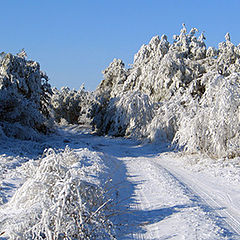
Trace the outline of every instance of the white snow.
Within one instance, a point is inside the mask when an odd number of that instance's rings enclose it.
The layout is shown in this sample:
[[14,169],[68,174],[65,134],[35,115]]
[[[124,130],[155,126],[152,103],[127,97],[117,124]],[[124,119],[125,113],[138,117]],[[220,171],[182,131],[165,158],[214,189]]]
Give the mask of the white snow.
[[[233,159],[226,161],[225,159],[213,160],[201,155],[188,155],[181,153],[175,153],[165,145],[141,144],[135,141],[119,138],[99,137],[73,126],[62,128],[57,134],[47,138],[42,138],[41,142],[36,142],[7,139],[1,141],[0,169],[1,173],[1,197],[3,203],[0,208],[0,239],[7,239],[9,235],[14,239],[26,239],[15,235],[11,231],[17,231],[12,226],[18,226],[21,231],[20,225],[28,224],[31,219],[28,214],[38,210],[38,205],[42,203],[45,197],[45,203],[50,204],[51,202],[41,190],[31,188],[31,183],[39,181],[40,186],[48,181],[46,174],[51,171],[50,164],[45,165],[43,161],[55,161],[50,153],[47,158],[40,157],[44,149],[54,148],[59,162],[58,168],[66,178],[66,172],[70,171],[73,177],[77,175],[82,176],[87,180],[100,186],[102,179],[112,178],[111,186],[115,195],[114,203],[111,207],[111,220],[116,228],[116,239],[224,239],[240,239],[240,190],[239,186],[240,178],[240,170],[239,159]],[[71,150],[63,151],[67,144]],[[53,203],[58,203],[56,194]],[[102,236],[97,239],[108,239]],[[44,165],[48,171],[43,171]],[[44,217],[39,223],[43,224]],[[65,154],[70,151],[70,156]],[[55,208],[51,208],[52,214]]]
[[[203,33],[197,38],[198,29],[192,28],[188,34],[184,23],[179,35],[175,35],[173,43],[169,43],[166,35],[153,37],[147,45],[143,45],[134,57],[134,61],[130,68],[126,69],[122,61],[116,58],[103,73],[104,79],[93,93],[85,91],[83,86],[77,91],[64,87],[60,90],[50,88],[47,75],[41,71],[39,63],[27,59],[24,49],[17,56],[2,53],[0,61],[0,239],[160,239],[240,239],[240,143],[239,139],[240,127],[240,45],[235,46],[230,40],[230,34],[226,34],[224,42],[219,43],[218,49],[211,47],[207,48],[204,42],[205,37]],[[95,132],[90,133],[87,125],[93,127]],[[129,138],[113,138],[108,136],[120,136]],[[100,137],[95,134],[109,135]],[[172,147],[177,147],[178,152]]]

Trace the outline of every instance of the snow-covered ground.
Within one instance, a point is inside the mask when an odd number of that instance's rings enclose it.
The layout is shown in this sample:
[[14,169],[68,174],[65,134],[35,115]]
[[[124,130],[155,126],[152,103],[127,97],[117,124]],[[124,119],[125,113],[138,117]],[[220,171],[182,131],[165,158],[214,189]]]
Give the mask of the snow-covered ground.
[[[1,199],[0,214],[0,239],[7,239],[8,232],[8,226],[12,225],[17,215],[12,203],[16,201],[16,194],[20,199],[19,190],[29,179],[30,166],[38,165],[44,150],[52,147],[56,151],[64,150],[67,144],[81,161],[81,166],[85,166],[85,173],[97,183],[104,179],[112,179],[112,188],[114,188],[114,203],[111,210],[111,221],[116,225],[116,239],[199,239],[240,239],[240,159],[228,160],[212,160],[206,157],[197,155],[186,155],[179,153],[175,153],[165,145],[143,144],[139,142],[121,138],[115,138],[101,137],[89,134],[87,130],[79,129],[75,127],[70,127],[59,130],[58,134],[47,138],[43,138],[40,142],[23,141],[10,139],[0,139],[0,195]],[[84,158],[87,162],[84,165]]]

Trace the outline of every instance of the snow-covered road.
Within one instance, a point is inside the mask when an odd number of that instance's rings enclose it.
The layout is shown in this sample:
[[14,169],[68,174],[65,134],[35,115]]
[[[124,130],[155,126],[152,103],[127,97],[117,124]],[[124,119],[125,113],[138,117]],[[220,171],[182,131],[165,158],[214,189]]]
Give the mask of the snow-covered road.
[[[164,152],[166,148],[158,149],[151,146],[146,146],[115,142],[115,144],[113,139],[112,144],[107,143],[101,145],[101,149],[104,153],[115,157],[115,161],[121,162],[126,176],[126,185],[122,184],[123,185],[120,192],[120,197],[125,200],[128,195],[129,200],[125,201],[127,206],[123,215],[120,219],[124,224],[126,232],[124,234],[120,232],[119,239],[228,239],[240,239],[240,191],[239,184],[233,184],[231,180],[227,178],[227,173],[229,169],[221,170],[221,177],[216,176],[220,170],[216,168],[215,175],[205,169],[203,170],[194,171],[194,167],[188,166],[181,157],[177,157],[177,162],[175,154]],[[118,168],[118,172],[116,180],[119,181],[118,173],[122,171]],[[224,171],[226,172],[226,176],[224,176]]]
[[216,178],[201,174],[196,174],[185,170],[180,168],[174,168],[174,165],[169,164],[169,161],[161,161],[161,165],[165,167],[174,177],[180,181],[190,189],[196,194],[222,218],[231,228],[237,234],[240,239],[240,197],[239,186],[233,187],[226,183],[225,185],[219,184],[216,180]]
[[[183,173],[178,169],[173,169],[164,161],[162,162],[158,159],[142,157],[137,158],[125,158],[123,160],[127,167],[128,178],[135,186],[130,207],[131,213],[128,220],[130,225],[134,224],[138,225],[138,230],[127,235],[129,239],[239,239],[239,212],[237,207],[233,212],[234,205],[238,202],[224,202],[218,199],[219,196],[225,196],[225,190],[218,190],[218,194],[215,195],[216,191],[212,191],[211,187],[202,188],[203,184],[207,185],[207,181],[199,182],[194,180],[191,174]],[[127,238],[124,235],[123,239]]]
[[[109,169],[107,173],[112,179],[116,194],[116,214],[113,220],[117,228],[117,239],[172,239],[203,240],[240,239],[240,169],[239,160],[223,160],[215,161],[199,156],[189,156],[172,152],[165,146],[142,144],[127,139],[101,137],[88,134],[82,134],[74,129],[59,132],[59,136],[50,138],[38,148],[36,143],[29,143],[29,147],[40,153],[43,147],[54,147],[60,149],[67,145],[77,153],[83,147],[100,155]],[[2,172],[2,182],[6,184],[11,182],[13,187],[3,188],[2,194],[7,202],[18,188],[17,184],[22,182],[10,176],[16,176],[15,172],[22,163],[31,160],[33,152],[23,152],[28,158],[15,157],[11,151],[4,150],[4,143],[1,150],[8,154],[1,155],[1,165],[7,170]],[[19,148],[14,151],[28,149],[28,145],[20,143]],[[5,149],[11,145],[7,144]],[[19,143],[15,142],[15,146]]]

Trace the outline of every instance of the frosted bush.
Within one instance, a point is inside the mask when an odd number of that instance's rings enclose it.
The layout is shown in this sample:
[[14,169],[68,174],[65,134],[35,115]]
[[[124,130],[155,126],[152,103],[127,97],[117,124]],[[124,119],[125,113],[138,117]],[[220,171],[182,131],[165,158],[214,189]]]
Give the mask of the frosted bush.
[[60,122],[64,120],[71,124],[89,124],[90,122],[90,115],[89,113],[93,99],[92,93],[88,92],[84,90],[84,86],[82,86],[79,91],[74,90],[70,90],[70,89],[66,87],[62,87],[60,91],[55,88],[53,90],[53,94],[51,99],[51,103],[53,108],[55,121]]
[[213,157],[228,156],[232,157],[240,154],[240,149],[239,135],[240,127],[240,108],[239,110],[240,102],[240,76],[237,72],[227,77],[217,75],[212,78],[206,86],[206,91],[202,97],[196,112],[194,116],[188,115],[182,115],[180,127],[177,133],[176,138],[180,146],[184,146],[187,151],[194,152],[198,151],[206,153]]
[[2,122],[4,123],[0,123],[4,131],[3,131],[6,138],[6,134],[9,137],[17,138],[23,140],[37,140],[39,139],[39,135],[38,131],[37,131],[32,128],[25,125],[25,126],[17,122],[16,123]]
[[106,110],[101,121],[101,126],[97,129],[102,133],[107,134],[115,136],[132,136],[141,137],[145,135],[145,127],[149,122],[152,119],[153,109],[152,103],[147,95],[142,94],[138,91],[134,91],[132,92],[130,91],[115,98],[111,98]]
[[[110,200],[105,197],[104,189],[89,178],[90,174],[94,174],[97,169],[94,165],[99,164],[100,159],[93,153],[88,150],[82,150],[81,158],[70,150],[67,147],[63,153],[57,153],[50,149],[46,152],[45,156],[40,160],[39,165],[33,164],[27,167],[27,171],[28,179],[16,192],[10,201],[2,207],[0,213],[5,214],[5,222],[0,228],[0,232],[5,232],[12,239],[113,239],[113,233],[112,224],[105,214],[105,209]],[[95,163],[90,165],[91,160],[86,160],[90,157],[95,158]]]
[[[48,77],[40,69],[40,65],[36,62],[25,59],[26,55],[24,51],[22,51],[16,56],[9,54],[2,55],[0,66],[0,124],[6,135],[18,137],[18,133],[20,128],[16,129],[16,135],[14,132],[14,126],[16,125],[30,129],[33,132],[41,132],[46,133],[51,126],[49,101],[51,92],[50,86],[48,83]],[[24,136],[24,131],[20,138],[29,138],[29,135]],[[10,132],[6,129],[12,128]]]
[[178,116],[180,112],[181,105],[179,103],[173,102],[169,102],[159,106],[158,110],[156,111],[152,120],[146,127],[146,134],[145,136],[154,142],[159,142],[166,141],[171,142],[174,137],[176,132],[178,128]]

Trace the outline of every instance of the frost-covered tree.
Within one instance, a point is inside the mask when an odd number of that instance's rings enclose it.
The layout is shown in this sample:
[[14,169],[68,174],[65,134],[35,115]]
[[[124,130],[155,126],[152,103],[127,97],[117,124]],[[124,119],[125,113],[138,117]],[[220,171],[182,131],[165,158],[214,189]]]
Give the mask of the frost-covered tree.
[[[219,44],[218,49],[212,47],[206,48],[204,33],[198,34],[198,29],[192,28],[188,33],[184,23],[179,35],[174,35],[174,40],[171,44],[165,35],[153,37],[147,45],[143,45],[134,57],[134,61],[130,69],[125,69],[122,61],[115,59],[104,72],[104,79],[96,91],[97,101],[93,113],[93,124],[103,134],[136,136],[138,132],[140,137],[145,137],[152,140],[173,141],[191,152],[198,151],[206,153],[212,156],[234,156],[239,154],[239,133],[238,108],[240,104],[238,96],[239,92],[238,86],[240,69],[240,45],[236,46],[231,42],[229,32],[225,37],[225,41]],[[136,92],[146,99],[146,95],[151,104],[145,104],[144,114],[148,116],[147,121],[139,116],[139,107],[132,110],[130,115],[132,120],[128,122],[129,116],[128,108],[136,99],[130,95]],[[135,131],[124,131],[130,127]],[[121,120],[126,118],[126,121]]]
[[[193,28],[188,35],[184,26],[179,36],[175,36],[173,44],[169,43],[165,34],[160,38],[156,36],[152,38],[148,45],[143,45],[134,57],[134,62],[131,69],[125,69],[121,60],[114,60],[104,72],[104,79],[99,86],[96,91],[99,101],[97,109],[94,113],[94,122],[96,127],[101,129],[104,128],[106,133],[108,132],[108,128],[104,127],[109,123],[105,123],[106,119],[111,119],[111,117],[107,118],[103,115],[109,114],[109,107],[114,110],[113,102],[117,102],[116,99],[121,99],[122,95],[131,92],[140,92],[144,95],[148,96],[151,101],[156,103],[168,101],[179,92],[183,92],[190,84],[193,80],[203,75],[206,71],[202,64],[203,59],[206,55],[207,50],[204,41],[204,37],[202,34],[198,39],[194,36],[197,29]],[[144,121],[140,124],[137,120],[138,124],[137,128],[144,125]],[[137,118],[138,110],[133,114]],[[116,122],[110,125],[118,124]],[[153,110],[149,107],[150,112]],[[198,87],[197,83],[195,88]],[[121,101],[117,103],[119,105]],[[153,116],[153,114],[148,115]]]
[[[94,100],[91,109],[91,115],[93,128],[102,134],[108,134],[108,127],[105,127],[110,123],[104,123],[106,115],[106,112],[110,113],[109,106],[110,100],[115,97],[122,93],[122,85],[126,80],[128,73],[124,66],[124,63],[119,59],[114,59],[112,63],[110,63],[109,67],[102,72],[104,76],[104,80],[99,85],[94,93]],[[122,133],[118,134],[115,135],[122,135]]]
[[47,75],[41,71],[39,63],[30,60],[26,60],[26,54],[24,50],[15,56],[9,53],[1,55],[0,70],[0,126],[6,135],[26,139],[24,138],[31,139],[38,132],[47,133],[51,124],[50,117],[50,110],[49,105],[51,92],[51,88],[49,84]]
[[179,120],[180,126],[174,139],[189,152],[195,152],[199,151],[207,153],[212,157],[219,157],[223,156],[232,157],[236,156],[240,154],[240,138],[239,134],[240,130],[240,73],[234,73],[226,77],[219,75],[212,76],[212,77],[206,86],[206,90],[199,103],[195,108],[196,112],[193,114],[182,114]]
[[141,137],[145,135],[145,126],[151,121],[153,113],[153,106],[148,96],[143,94],[138,91],[130,91],[120,95],[119,93],[118,97],[111,98],[106,108],[101,115],[101,119],[93,119],[97,123],[96,127],[99,133],[103,134],[107,134],[115,136],[130,136]]
[[56,122],[60,122],[63,120],[67,121],[67,123],[72,124],[89,124],[91,120],[90,119],[90,112],[91,106],[93,99],[92,93],[87,91],[86,92],[83,85],[78,91],[74,90],[70,90],[68,87],[63,87],[60,91],[55,88],[53,90],[53,94],[51,99],[51,103],[53,108],[54,116]]

